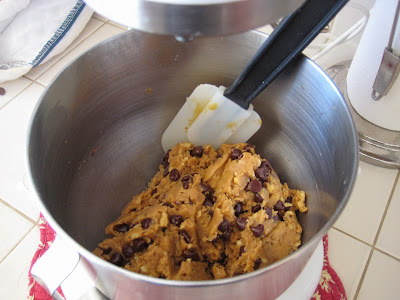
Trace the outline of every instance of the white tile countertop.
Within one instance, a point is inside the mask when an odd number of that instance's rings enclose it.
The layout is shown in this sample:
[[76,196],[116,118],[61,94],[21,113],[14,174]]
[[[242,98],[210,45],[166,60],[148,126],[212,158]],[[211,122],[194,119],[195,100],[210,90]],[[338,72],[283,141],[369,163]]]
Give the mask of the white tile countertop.
[[[58,72],[72,60],[90,47],[105,39],[127,30],[95,14],[78,38],[61,54],[44,64],[32,69],[26,76],[0,85],[7,92],[0,97],[0,233],[2,237],[0,251],[0,299],[23,299],[27,298],[28,282],[27,276],[31,260],[39,242],[39,229],[38,225],[39,211],[36,205],[36,199],[28,183],[25,154],[28,123],[34,107],[42,93]],[[348,205],[329,233],[329,260],[344,284],[348,299],[399,299],[400,291],[400,241],[398,231],[400,220],[396,214],[400,209],[400,189],[399,170],[385,169],[360,162],[356,183]],[[320,65],[328,64],[326,60]]]

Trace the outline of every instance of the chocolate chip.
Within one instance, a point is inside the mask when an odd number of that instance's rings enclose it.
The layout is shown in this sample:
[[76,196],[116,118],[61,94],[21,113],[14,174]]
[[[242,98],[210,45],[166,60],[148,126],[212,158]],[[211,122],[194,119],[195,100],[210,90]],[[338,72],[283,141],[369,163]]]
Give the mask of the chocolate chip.
[[155,188],[156,189],[152,190],[151,195],[152,197],[156,192],[157,194],[157,189]]
[[270,175],[272,172],[272,168],[268,161],[264,160],[263,162],[262,160],[260,167],[264,167],[267,168],[267,169]]
[[130,245],[124,245],[122,248],[122,252],[125,257],[128,258],[132,257],[135,253],[135,252],[134,248]]
[[201,157],[203,154],[204,150],[202,146],[196,146],[198,147],[194,147],[190,152],[191,157],[192,156]]
[[118,224],[113,227],[114,230],[118,232],[123,233],[127,232],[129,229],[129,225],[124,223],[120,224]]
[[102,255],[108,255],[112,250],[112,248],[108,248],[104,249],[100,247],[99,247],[102,251]]
[[169,158],[169,154],[171,150],[170,148],[165,154],[163,157],[162,162],[163,164],[166,160],[167,162]]
[[261,195],[257,193],[255,193],[253,200],[258,203],[262,203],[264,199],[263,199]]
[[0,96],[6,95],[5,94],[6,92],[4,88],[0,87]]
[[254,151],[255,146],[250,144],[246,144],[246,147],[245,145],[244,150],[248,152],[252,152],[253,149]]
[[203,193],[205,193],[211,189],[211,188],[208,184],[201,182],[200,185],[201,188]]
[[191,239],[187,232],[185,230],[181,230],[180,232],[185,242],[189,244],[190,242],[191,244]]
[[260,269],[258,268],[260,267],[262,260],[261,262],[261,258],[258,258],[258,259],[254,261],[254,270]]
[[254,179],[249,183],[248,188],[249,190],[255,193],[257,193],[261,191],[262,187],[262,183],[257,179]]
[[236,221],[237,226],[239,230],[240,231],[246,230],[245,229],[247,221],[247,218],[243,217],[239,217]]
[[182,255],[184,259],[191,259],[193,261],[200,261],[200,257],[199,256],[195,251],[196,250],[190,249],[188,249],[183,251]]
[[215,244],[221,237],[220,233],[219,235],[218,233],[217,235],[212,241],[212,242],[214,245],[215,246],[217,245]]
[[189,182],[188,181],[184,181],[182,184],[184,189],[188,189],[189,187]]
[[259,211],[260,209],[261,211],[261,206],[258,204],[252,207],[252,213],[255,213]]
[[205,195],[205,198],[213,202],[217,201],[216,200],[216,198],[217,197],[213,196],[214,190],[210,190],[210,192]]
[[211,218],[213,217],[214,213],[212,210],[208,210],[207,212]]
[[184,176],[181,180],[183,182],[193,182],[193,180],[191,176],[189,175]]
[[220,258],[217,262],[220,264],[225,267],[227,263],[227,255],[223,252],[222,251]]
[[149,228],[152,222],[152,219],[150,218],[146,218],[142,220],[141,223],[143,229],[145,229]]
[[278,214],[275,215],[271,218],[275,221],[279,221],[277,220],[281,221],[282,219],[280,215]]
[[240,214],[243,213],[243,206],[241,202],[237,202],[239,203],[236,203],[234,207],[235,215],[237,217],[239,217]]
[[211,200],[207,199],[206,199],[203,204],[204,206],[209,207],[213,206],[214,204]]
[[169,162],[168,161],[164,161],[162,165],[163,165],[164,169],[168,169],[169,167]]
[[172,203],[166,202],[162,204],[162,206],[166,206],[171,208],[175,207],[171,204]]
[[245,246],[241,246],[239,250],[239,256],[241,256],[245,251]]
[[268,219],[271,219],[272,217],[272,211],[271,207],[267,207],[265,210],[266,213],[268,217]]
[[228,231],[223,233],[221,236],[222,239],[226,241],[229,241],[230,240],[231,232],[229,229]]
[[183,221],[183,217],[180,215],[172,215],[169,217],[169,221],[174,225],[179,227]]
[[114,253],[111,257],[109,261],[111,263],[118,266],[123,266],[124,262],[124,260],[123,256],[119,253]]
[[227,232],[229,229],[230,224],[228,220],[224,218],[223,218],[222,222],[219,224],[218,229],[219,231],[223,232]]
[[169,167],[168,167],[164,169],[163,173],[163,177],[166,177],[169,173]]
[[285,207],[282,201],[280,200],[274,205],[274,209],[278,211],[284,210],[285,208]]
[[255,176],[263,181],[267,181],[268,180],[269,172],[268,168],[263,165],[261,166],[255,170]]
[[285,201],[285,202],[290,203],[292,203],[292,196],[288,196]]
[[178,170],[176,169],[172,169],[170,172],[169,176],[171,181],[176,181],[180,178],[180,174]]
[[258,225],[253,227],[251,227],[251,231],[253,232],[254,236],[259,237],[261,236],[264,230],[264,226],[261,224]]
[[145,240],[141,238],[139,238],[132,241],[132,245],[134,252],[140,252],[146,249],[148,245],[147,244]]
[[241,150],[234,148],[233,148],[231,152],[230,157],[232,160],[239,159],[243,156]]

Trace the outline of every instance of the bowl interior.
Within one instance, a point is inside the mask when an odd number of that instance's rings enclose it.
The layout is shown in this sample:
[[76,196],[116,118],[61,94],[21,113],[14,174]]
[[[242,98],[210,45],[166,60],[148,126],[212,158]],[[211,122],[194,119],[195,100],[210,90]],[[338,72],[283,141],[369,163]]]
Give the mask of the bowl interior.
[[[157,170],[162,158],[161,135],[193,89],[201,83],[230,86],[267,36],[255,31],[222,38],[200,38],[188,43],[179,43],[172,37],[152,35],[132,30],[113,38],[88,51],[64,69],[46,90],[34,114],[29,140],[29,163],[34,184],[46,209],[66,233],[91,252],[104,237],[105,226],[116,218],[125,204],[145,187]],[[309,212],[300,216],[304,244],[316,235],[325,233],[344,207],[354,181],[357,165],[357,140],[350,114],[339,92],[330,80],[312,61],[302,57],[279,76],[253,103],[263,122],[262,127],[249,142],[255,144],[257,152],[269,160],[283,181],[291,187],[306,190]]]

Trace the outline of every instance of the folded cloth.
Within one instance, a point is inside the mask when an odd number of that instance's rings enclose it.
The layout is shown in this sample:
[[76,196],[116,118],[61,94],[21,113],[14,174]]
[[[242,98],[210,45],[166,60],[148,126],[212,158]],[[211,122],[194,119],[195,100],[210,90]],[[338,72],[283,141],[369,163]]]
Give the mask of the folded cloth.
[[320,281],[314,294],[311,300],[345,300],[347,299],[344,287],[339,277],[335,271],[331,266],[329,262],[328,255],[328,235],[324,235],[323,240],[324,256],[323,269],[321,275]]
[[[40,241],[36,251],[33,257],[30,268],[28,274],[28,300],[51,300],[53,299],[45,289],[41,285],[36,282],[32,276],[31,271],[34,264],[47,250],[50,247],[56,236],[55,232],[47,222],[41,213],[40,216],[39,221],[40,237]],[[56,290],[64,297],[64,295],[60,287]]]
[[0,6],[0,83],[6,81],[13,80],[27,73],[33,67],[45,62],[51,58],[65,50],[84,28],[94,12],[86,6],[83,0],[59,0],[55,1],[41,0],[1,0]]
[[[329,263],[328,256],[328,235],[324,235],[323,239],[324,257],[323,268],[320,281],[311,300],[346,300],[346,294],[342,283],[339,277]],[[32,260],[31,266],[29,270],[29,294],[28,299],[43,300],[51,300],[52,298],[33,278],[31,274],[31,269],[34,264],[46,251],[50,247],[56,236],[56,234],[44,218],[42,214],[40,217],[39,223],[40,229],[40,242],[37,250]],[[58,291],[64,298],[64,296],[60,287]]]

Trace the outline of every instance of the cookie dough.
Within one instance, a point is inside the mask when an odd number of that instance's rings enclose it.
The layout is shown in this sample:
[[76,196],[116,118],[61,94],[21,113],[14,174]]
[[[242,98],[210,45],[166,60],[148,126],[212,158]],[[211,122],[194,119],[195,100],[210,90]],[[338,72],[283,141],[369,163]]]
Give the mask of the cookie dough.
[[164,156],[158,172],[149,184],[147,189],[132,199],[123,210],[119,218],[107,226],[106,233],[113,236],[102,241],[94,251],[96,255],[114,264],[131,271],[155,277],[179,280],[205,280],[225,278],[257,270],[285,257],[300,247],[302,229],[296,218],[296,211],[303,213],[307,211],[304,191],[290,190],[287,184],[281,184],[277,175],[268,162],[257,154],[253,146],[243,143],[232,145],[225,144],[217,151],[208,145],[195,147],[189,143],[181,143],[170,150]]

